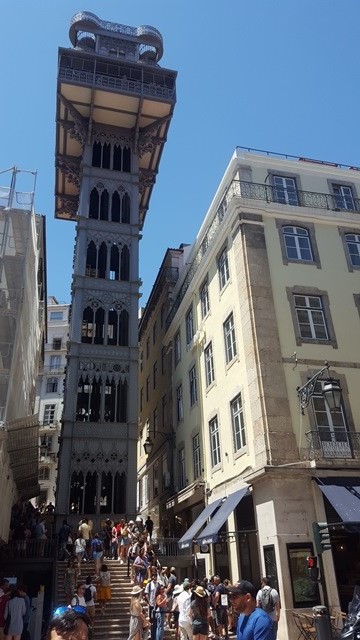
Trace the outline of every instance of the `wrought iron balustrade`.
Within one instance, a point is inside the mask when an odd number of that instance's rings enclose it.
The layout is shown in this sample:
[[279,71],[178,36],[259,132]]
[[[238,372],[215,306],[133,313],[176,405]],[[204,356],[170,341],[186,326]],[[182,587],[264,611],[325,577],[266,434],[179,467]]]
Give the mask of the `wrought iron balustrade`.
[[172,557],[183,556],[191,555],[191,549],[179,549],[178,544],[179,538],[153,538],[151,541],[156,555],[159,557],[160,561],[162,556],[168,557]]
[[36,539],[27,539],[25,540],[13,540],[6,544],[0,547],[0,561],[7,561],[13,559],[55,559],[57,552],[57,539],[51,539],[42,540]]
[[175,100],[175,89],[159,85],[155,83],[147,83],[143,81],[130,79],[125,77],[119,77],[101,73],[63,67],[59,67],[59,79],[61,80],[79,83],[92,86],[107,88],[150,97],[156,97],[167,100]]
[[336,211],[349,211],[360,212],[360,199],[349,196],[344,196],[340,195],[288,189],[261,183],[255,183],[243,181],[234,181],[239,186],[233,190],[233,194],[241,197],[262,200],[271,203],[283,204],[289,206],[295,206],[317,208]]
[[310,431],[305,434],[308,441],[310,457],[317,459],[321,458],[326,459],[360,459],[360,433],[350,432],[342,428],[337,428],[321,427],[315,431]]

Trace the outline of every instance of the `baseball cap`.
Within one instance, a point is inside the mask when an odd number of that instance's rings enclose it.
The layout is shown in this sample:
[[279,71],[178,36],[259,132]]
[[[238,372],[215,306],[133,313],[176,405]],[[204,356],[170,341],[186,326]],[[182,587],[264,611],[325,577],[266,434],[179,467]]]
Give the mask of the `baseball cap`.
[[251,582],[244,580],[240,580],[235,583],[235,585],[227,587],[227,590],[229,593],[240,594],[244,595],[248,593],[252,596],[252,598],[256,599],[256,595],[257,593],[255,587]]

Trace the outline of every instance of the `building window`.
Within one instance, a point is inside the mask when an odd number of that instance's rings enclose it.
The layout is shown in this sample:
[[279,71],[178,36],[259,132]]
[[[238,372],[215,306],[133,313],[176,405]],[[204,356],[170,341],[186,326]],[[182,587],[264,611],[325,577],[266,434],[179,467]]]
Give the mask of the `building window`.
[[153,496],[156,497],[158,496],[159,490],[159,464],[157,463],[155,463],[153,469]]
[[332,187],[334,203],[334,207],[338,209],[343,209],[352,211],[356,210],[355,201],[353,195],[352,188],[349,186],[334,184],[333,183]]
[[39,470],[39,480],[42,481],[49,480],[50,476],[50,471],[48,467],[41,467]]
[[143,371],[144,361],[144,354],[143,349],[140,353],[140,369],[141,373]]
[[190,369],[189,374],[189,380],[190,402],[190,406],[194,406],[198,399],[197,394],[197,386],[196,369],[195,365]]
[[200,290],[200,294],[201,314],[202,318],[206,318],[205,317],[209,312],[210,308],[209,303],[209,296],[208,283],[209,282],[205,281],[202,286]]
[[348,458],[352,457],[352,452],[349,439],[346,418],[343,406],[335,410],[331,411],[323,395],[323,387],[326,382],[319,381],[316,385],[312,399],[312,403],[319,440],[322,452],[325,458],[337,458],[341,457]]
[[175,336],[174,341],[174,352],[175,368],[181,359],[181,346],[180,331],[178,331]]
[[51,371],[55,371],[60,369],[61,360],[61,356],[50,356],[50,369]]
[[193,463],[194,475],[194,479],[201,477],[201,458],[200,443],[200,439],[199,434],[196,434],[193,438]]
[[229,280],[229,276],[228,253],[226,247],[220,255],[218,259],[218,269],[219,277],[220,289],[221,291]]
[[236,343],[234,321],[232,312],[225,322],[223,326],[224,333],[225,347],[226,362],[227,364],[232,361],[237,354],[237,350]]
[[49,425],[54,422],[56,406],[55,404],[46,404],[44,408],[43,425]]
[[148,403],[150,396],[150,376],[147,376],[146,381],[146,400]]
[[276,202],[283,204],[287,204],[295,206],[299,205],[297,187],[295,178],[273,175],[274,194],[274,198]]
[[211,461],[212,467],[216,467],[217,465],[221,463],[220,443],[218,423],[217,415],[209,422],[210,438]]
[[211,341],[208,346],[205,348],[204,352],[205,368],[206,386],[209,387],[213,383],[215,379],[214,370],[213,351],[212,346],[212,342]]
[[150,354],[150,338],[148,337],[146,341],[146,359],[148,359]]
[[360,235],[356,234],[346,234],[345,237],[346,244],[350,260],[352,266],[360,267]]
[[241,394],[240,394],[230,403],[231,411],[232,426],[233,434],[234,448],[235,452],[237,452],[246,446],[246,440],[243,410]]
[[294,300],[299,330],[301,338],[319,340],[329,340],[323,308],[322,299],[320,296],[294,295]]
[[62,339],[60,338],[55,338],[53,339],[52,348],[54,350],[61,350],[62,344]]
[[193,338],[194,334],[194,324],[193,311],[193,307],[191,306],[186,315],[186,343],[188,346],[191,342]]
[[143,410],[144,400],[144,391],[143,386],[140,390],[140,412],[144,411]]
[[53,436],[51,435],[42,435],[40,439],[40,446],[43,447],[47,448],[49,454],[53,449]]
[[163,328],[165,323],[165,319],[166,315],[167,304],[164,302],[161,307],[160,318],[160,324],[162,330]]
[[309,235],[308,230],[304,228],[295,226],[283,226],[283,234],[287,258],[290,260],[307,261],[312,262],[313,258]]
[[156,360],[153,364],[153,389],[155,389],[157,385],[157,362]]
[[157,333],[157,322],[155,321],[153,325],[153,329],[152,334],[153,345],[155,345],[156,341]]
[[56,321],[63,320],[63,312],[61,311],[51,311],[50,314],[50,321]]
[[50,378],[47,380],[46,387],[46,393],[56,393],[58,389],[58,378],[54,377],[55,378]]
[[167,400],[166,393],[162,398],[162,427],[163,429],[166,427],[167,413]]
[[182,384],[181,384],[177,387],[176,392],[176,409],[177,421],[178,423],[183,420],[183,395]]
[[154,437],[158,431],[158,409],[156,406],[153,412],[153,429]]
[[183,446],[179,451],[179,490],[184,489],[186,485],[185,461],[185,449]]

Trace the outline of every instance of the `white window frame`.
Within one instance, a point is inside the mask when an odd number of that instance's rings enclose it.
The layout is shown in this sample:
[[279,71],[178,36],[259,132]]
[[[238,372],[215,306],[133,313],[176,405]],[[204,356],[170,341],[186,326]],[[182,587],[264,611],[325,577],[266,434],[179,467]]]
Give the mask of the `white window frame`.
[[221,462],[220,437],[219,432],[218,419],[216,415],[212,420],[209,421],[210,448],[211,456],[211,464],[212,468],[218,466]]
[[49,481],[50,479],[50,471],[49,467],[44,466],[39,468],[39,481]]
[[56,411],[56,404],[45,404],[44,406],[43,421],[43,425],[49,425],[53,423],[55,419]]
[[208,281],[205,281],[202,285],[200,291],[201,316],[204,318],[206,317],[210,310],[209,290],[208,285]]
[[225,286],[228,281],[230,276],[229,272],[228,251],[225,247],[218,258],[218,268],[219,280],[220,290],[222,290]]
[[293,206],[299,206],[298,192],[297,187],[296,178],[287,176],[273,175],[273,179],[274,195],[275,202],[282,204],[287,204]]
[[193,365],[189,372],[189,387],[190,401],[190,405],[191,407],[195,405],[198,399],[197,387],[196,366],[197,365]]
[[214,363],[212,343],[211,341],[204,350],[205,377],[207,387],[214,383],[215,380]]
[[[360,267],[360,234],[351,234],[347,233],[349,234],[345,234],[345,240],[348,253],[351,265],[355,267]],[[350,250],[350,246],[356,247],[356,251],[352,252]],[[355,261],[352,259],[355,258]]]
[[237,353],[236,337],[235,332],[234,317],[232,312],[226,320],[223,325],[224,336],[225,350],[226,363],[228,364],[236,357]]
[[[329,341],[330,339],[324,311],[323,301],[321,296],[294,294],[294,303],[297,319],[300,337],[303,339]],[[303,335],[302,330],[302,326],[309,326],[311,335]],[[306,314],[308,323],[300,322],[299,313]],[[325,330],[325,336],[317,335],[317,327],[323,327]],[[322,322],[314,321],[317,314],[322,318]],[[319,301],[319,306],[310,306],[315,300]],[[305,304],[300,304],[300,298],[305,299]]]
[[53,371],[59,370],[61,367],[61,356],[59,355],[51,355],[50,358],[50,370]]
[[58,392],[59,378],[55,377],[51,377],[47,379],[46,384],[46,392],[47,394],[56,393]]
[[[311,244],[309,233],[307,229],[302,227],[291,225],[286,225],[282,227],[285,249],[288,260],[296,260],[304,262],[314,262],[314,259]],[[301,241],[307,240],[307,247],[301,246]],[[287,241],[291,239],[294,241],[294,246],[290,246]],[[304,252],[309,252],[310,257],[304,257]],[[289,255],[289,251],[294,251],[297,255]]]
[[184,417],[183,402],[183,393],[182,384],[179,384],[177,388],[176,389],[176,411],[177,421],[178,423],[182,421]]
[[344,210],[356,211],[356,207],[352,187],[348,185],[332,184],[334,203],[337,206],[335,207]]
[[58,321],[63,320],[63,311],[50,311],[50,321]]
[[243,410],[242,397],[239,393],[230,403],[233,438],[234,448],[235,454],[246,446],[246,436],[244,416]]
[[193,338],[194,334],[194,318],[193,309],[192,305],[191,305],[186,314],[186,342],[188,346],[191,342]]
[[200,435],[199,433],[194,436],[192,440],[193,446],[193,462],[194,476],[194,480],[200,477],[201,477],[201,456],[200,439]]

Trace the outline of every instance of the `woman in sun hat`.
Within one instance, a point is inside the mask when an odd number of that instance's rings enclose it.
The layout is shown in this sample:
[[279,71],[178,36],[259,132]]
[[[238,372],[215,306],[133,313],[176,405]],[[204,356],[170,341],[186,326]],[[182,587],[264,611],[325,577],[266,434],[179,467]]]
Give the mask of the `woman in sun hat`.
[[193,640],[207,640],[209,629],[209,617],[210,609],[207,600],[207,592],[201,585],[197,585],[193,591],[193,599],[190,606],[190,616],[192,619],[192,626]]
[[143,622],[145,619],[142,608],[141,601],[141,597],[143,593],[143,589],[137,585],[133,587],[133,588],[130,594],[131,595],[130,608],[130,618],[129,633],[128,640],[139,640],[142,638],[143,628]]

